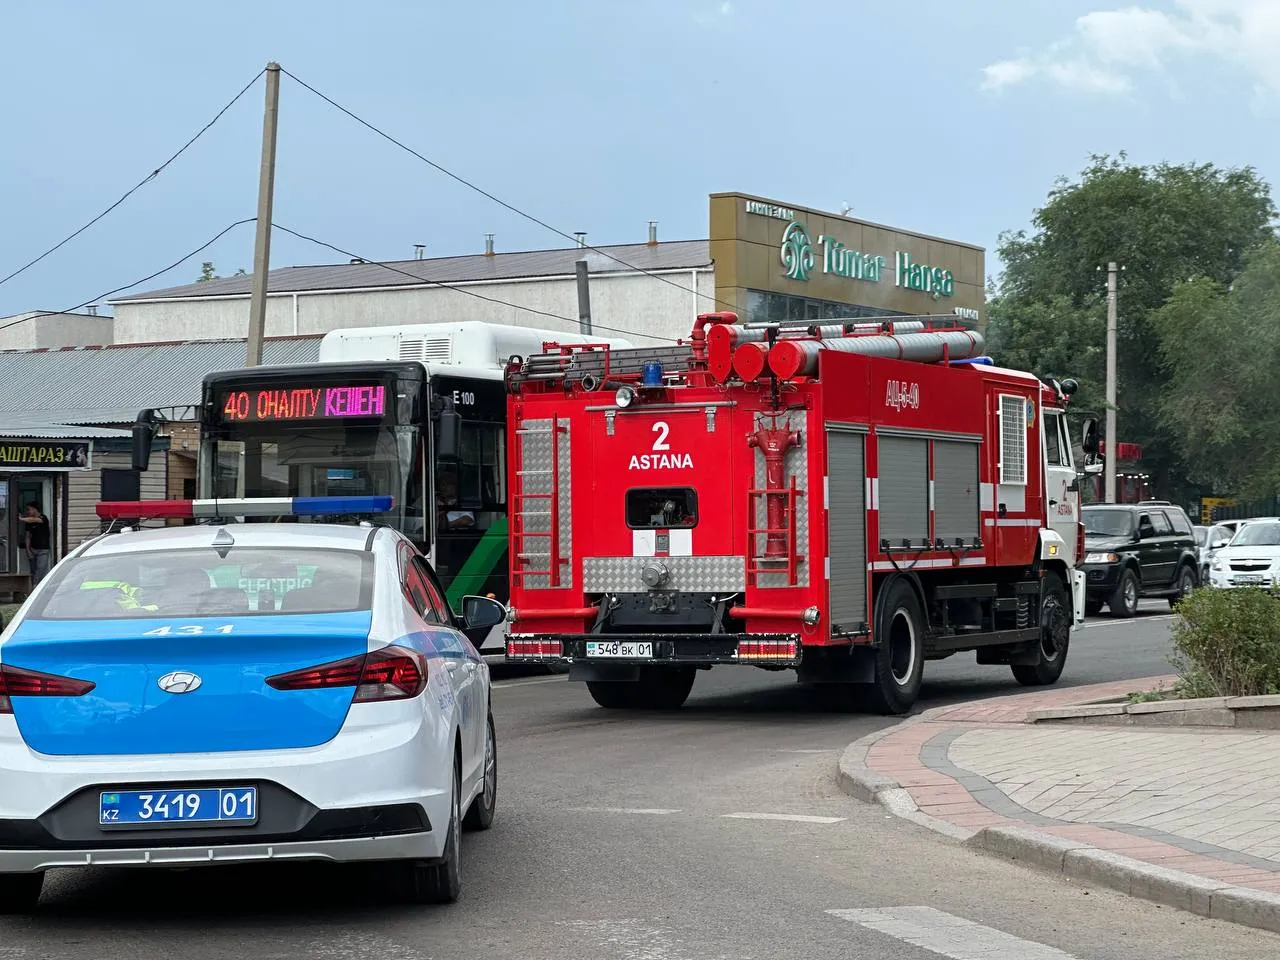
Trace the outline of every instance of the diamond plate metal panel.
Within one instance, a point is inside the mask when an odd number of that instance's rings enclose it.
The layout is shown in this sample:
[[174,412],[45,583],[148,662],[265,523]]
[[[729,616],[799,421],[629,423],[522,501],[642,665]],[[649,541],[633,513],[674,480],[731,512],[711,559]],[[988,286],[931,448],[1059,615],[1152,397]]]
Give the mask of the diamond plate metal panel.
[[[801,433],[801,444],[788,450],[785,458],[783,484],[789,487],[792,477],[796,478],[797,490],[805,494],[797,499],[796,510],[797,540],[796,553],[804,558],[797,569],[797,586],[809,586],[809,571],[813,561],[809,551],[809,499],[815,495],[813,484],[809,483],[807,465],[809,437],[806,428],[807,417],[803,411],[794,411],[778,419],[777,425]],[[764,588],[785,587],[789,586],[787,573],[762,573],[757,576],[757,586]],[[755,489],[764,489],[766,484],[765,461],[763,453],[757,450],[755,454]],[[758,497],[755,506],[755,527],[760,528],[766,526],[766,498]]]
[[[697,556],[693,557],[669,557],[657,558],[666,564],[671,572],[671,580],[666,588],[682,592],[703,593],[742,592],[746,584],[746,562],[743,556]],[[586,557],[583,561],[584,591],[589,592],[642,592],[648,589],[641,577],[641,569],[649,557]]]
[[[524,421],[521,425],[522,462],[518,467],[525,496],[520,517],[524,532],[531,534],[544,534],[550,531],[550,499],[544,495],[556,492],[552,481],[553,449],[552,421],[548,419]],[[561,432],[555,435],[559,446],[558,476],[559,552],[562,560],[570,560],[572,556],[572,492],[570,488],[570,447],[567,420],[560,419]],[[522,551],[529,570],[542,573],[527,573],[524,585],[529,589],[548,589],[551,585],[549,574],[550,538],[542,535],[524,538]],[[562,564],[562,576],[572,569],[570,564]]]

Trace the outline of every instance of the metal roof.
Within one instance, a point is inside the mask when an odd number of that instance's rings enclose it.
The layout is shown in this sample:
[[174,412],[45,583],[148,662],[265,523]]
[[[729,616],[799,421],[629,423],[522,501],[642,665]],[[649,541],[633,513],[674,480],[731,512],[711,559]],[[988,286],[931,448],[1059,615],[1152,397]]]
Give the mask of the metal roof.
[[[0,351],[0,434],[13,435],[11,423],[55,429],[58,425],[132,423],[141,408],[199,404],[203,377],[210,372],[241,367],[245,365],[245,340],[216,340],[68,348]],[[320,335],[265,339],[263,346],[263,365],[313,362],[318,358]],[[90,436],[74,427],[70,435]]]
[[6,438],[29,439],[95,439],[117,438],[126,439],[132,437],[129,430],[91,426],[71,425],[46,422],[42,419],[28,421],[19,419],[0,413],[0,435]]
[[[280,293],[421,285],[427,283],[456,283],[574,275],[576,261],[586,258],[590,273],[598,274],[705,268],[712,266],[709,240],[687,240],[597,247],[599,251],[576,247],[549,250],[473,255],[392,262],[299,266],[276,269],[268,273],[268,291]],[[131,301],[222,296],[249,296],[253,277],[247,275],[186,284],[112,299],[109,303],[127,303]]]

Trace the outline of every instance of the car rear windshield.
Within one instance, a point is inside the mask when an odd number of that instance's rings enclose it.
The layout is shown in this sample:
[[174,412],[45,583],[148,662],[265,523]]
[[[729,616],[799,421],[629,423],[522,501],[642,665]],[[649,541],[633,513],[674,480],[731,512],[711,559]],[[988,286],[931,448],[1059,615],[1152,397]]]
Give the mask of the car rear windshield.
[[1093,509],[1086,508],[1081,512],[1086,535],[1113,536],[1125,536],[1130,534],[1132,530],[1132,513],[1127,510],[1101,509]]
[[162,550],[65,560],[51,573],[46,590],[28,616],[44,620],[85,620],[309,614],[367,610],[371,607],[373,562],[371,554],[349,550],[234,547],[222,555],[208,547],[198,549]]

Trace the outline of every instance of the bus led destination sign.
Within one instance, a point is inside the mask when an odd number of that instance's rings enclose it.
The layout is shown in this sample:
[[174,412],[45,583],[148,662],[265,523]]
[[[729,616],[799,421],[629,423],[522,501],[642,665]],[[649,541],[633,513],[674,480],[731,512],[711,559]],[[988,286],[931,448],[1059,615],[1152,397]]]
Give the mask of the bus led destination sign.
[[380,384],[313,388],[267,388],[228,391],[223,403],[222,413],[225,420],[237,422],[263,422],[335,419],[353,417],[381,417],[385,411],[386,387]]

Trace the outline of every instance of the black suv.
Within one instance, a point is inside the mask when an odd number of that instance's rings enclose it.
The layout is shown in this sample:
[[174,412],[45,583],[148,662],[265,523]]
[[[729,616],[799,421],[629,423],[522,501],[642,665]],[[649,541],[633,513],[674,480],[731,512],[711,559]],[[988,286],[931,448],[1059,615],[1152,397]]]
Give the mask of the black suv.
[[1168,597],[1171,606],[1199,584],[1198,550],[1190,520],[1181,508],[1166,501],[1146,501],[1136,504],[1096,504],[1084,506],[1082,513],[1086,536],[1083,569],[1086,574],[1086,614],[1096,615],[1105,603],[1113,616],[1132,617],[1136,614],[1139,597]]

